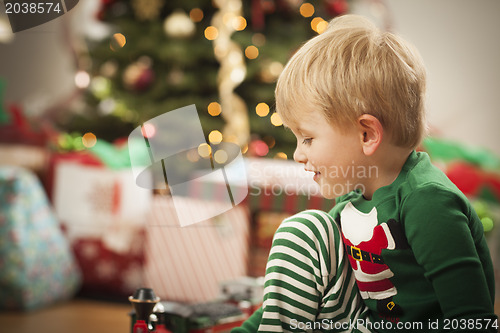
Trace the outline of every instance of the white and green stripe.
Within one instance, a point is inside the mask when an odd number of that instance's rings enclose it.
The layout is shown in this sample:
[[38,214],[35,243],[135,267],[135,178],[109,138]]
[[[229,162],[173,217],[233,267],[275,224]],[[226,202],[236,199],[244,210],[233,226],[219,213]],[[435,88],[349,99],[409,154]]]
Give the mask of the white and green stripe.
[[[331,216],[324,212],[316,210],[307,210],[284,220],[275,234],[266,269],[264,298],[262,318],[259,328],[259,332],[296,332],[304,330],[296,329],[297,323],[311,323],[323,320],[338,322],[355,321],[359,318],[365,318],[366,312],[356,286],[354,277],[345,256],[342,240],[338,226]],[[362,333],[363,328],[358,327]]]

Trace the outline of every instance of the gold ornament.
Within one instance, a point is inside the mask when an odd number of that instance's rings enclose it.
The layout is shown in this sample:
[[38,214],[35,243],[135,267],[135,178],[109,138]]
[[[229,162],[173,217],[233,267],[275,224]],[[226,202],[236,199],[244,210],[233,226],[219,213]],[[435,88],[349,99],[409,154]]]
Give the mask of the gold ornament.
[[222,112],[220,113],[226,122],[223,132],[223,137],[228,138],[228,137],[235,138],[236,143],[243,147],[249,142],[250,136],[250,129],[248,113],[246,104],[243,99],[234,93],[234,89],[244,80],[246,73],[246,69],[243,52],[241,48],[238,44],[231,40],[231,34],[237,30],[244,30],[242,12],[242,0],[212,0],[219,9],[214,15],[211,23],[213,27],[217,29],[218,33],[217,37],[213,39],[214,51],[216,58],[220,62],[220,67],[218,75],[218,88]]
[[132,0],[132,6],[134,10],[135,15],[139,20],[143,21],[150,20],[154,20],[158,18],[160,13],[161,8],[164,6],[164,0]]

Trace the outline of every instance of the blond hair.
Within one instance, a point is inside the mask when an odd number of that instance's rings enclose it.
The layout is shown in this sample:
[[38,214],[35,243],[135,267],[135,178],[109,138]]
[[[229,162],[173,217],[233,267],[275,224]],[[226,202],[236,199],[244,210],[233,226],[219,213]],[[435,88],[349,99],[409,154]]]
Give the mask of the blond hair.
[[286,124],[300,124],[299,119],[300,113],[304,107],[308,110],[321,110],[332,125],[337,125],[341,128],[349,124],[354,124],[361,114],[371,114],[378,119],[394,144],[402,147],[415,148],[420,142],[425,132],[425,123],[424,100],[426,76],[425,69],[420,56],[414,47],[400,37],[388,32],[381,31],[365,18],[355,15],[345,15],[332,19],[326,31],[308,41],[294,54],[279,77],[276,88],[276,110]]

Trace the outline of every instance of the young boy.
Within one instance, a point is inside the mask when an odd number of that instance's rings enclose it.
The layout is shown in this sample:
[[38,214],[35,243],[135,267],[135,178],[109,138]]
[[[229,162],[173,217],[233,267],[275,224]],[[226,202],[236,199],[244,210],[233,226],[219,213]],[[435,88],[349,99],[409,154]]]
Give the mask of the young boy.
[[[312,39],[294,54],[279,78],[276,90],[276,108],[286,126],[291,129],[298,141],[294,159],[310,171],[325,197],[336,198],[336,204],[329,214],[332,219],[317,211],[301,213],[284,221],[275,235],[266,272],[266,286],[263,306],[236,332],[321,331],[366,331],[389,332],[398,331],[421,332],[441,330],[469,332],[497,332],[498,320],[494,313],[494,280],[492,264],[480,221],[467,199],[440,171],[431,164],[427,155],[415,151],[425,132],[424,102],[425,70],[417,51],[400,37],[381,31],[361,16],[348,15],[333,19],[326,31]],[[345,255],[352,268],[344,269]],[[342,240],[336,235],[339,224]],[[359,304],[358,291],[364,302]],[[357,289],[351,284],[355,278]],[[349,326],[335,325],[348,322]]]

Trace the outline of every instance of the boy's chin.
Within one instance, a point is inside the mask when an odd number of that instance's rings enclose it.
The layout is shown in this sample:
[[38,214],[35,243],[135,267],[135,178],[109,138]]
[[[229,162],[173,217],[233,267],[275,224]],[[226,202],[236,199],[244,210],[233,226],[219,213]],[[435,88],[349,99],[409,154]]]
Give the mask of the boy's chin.
[[[355,182],[354,180],[348,179],[343,182],[335,183],[325,182],[324,179],[320,179],[323,180],[319,182],[320,192],[321,196],[327,199],[334,199],[342,196],[347,194],[356,189],[356,186],[352,186]],[[363,188],[363,185],[359,185],[359,187]],[[339,180],[342,181],[344,180]]]
[[326,199],[334,199],[339,197],[348,193],[347,189],[345,189],[339,190],[337,187],[341,187],[340,186],[336,186],[336,190],[337,191],[333,191],[331,185],[323,185],[320,187],[320,191],[321,195],[322,196]]

